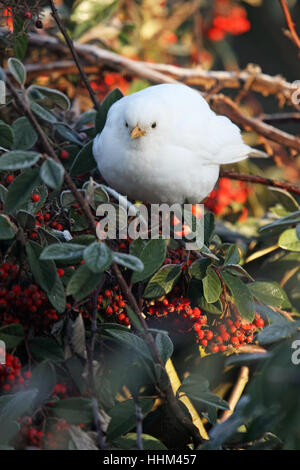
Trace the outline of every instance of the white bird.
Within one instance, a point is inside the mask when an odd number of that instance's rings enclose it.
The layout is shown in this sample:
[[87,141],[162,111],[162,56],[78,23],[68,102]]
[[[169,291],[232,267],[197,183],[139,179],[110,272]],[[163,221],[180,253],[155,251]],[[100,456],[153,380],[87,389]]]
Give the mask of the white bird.
[[153,86],[123,98],[114,103],[109,110],[105,126],[102,132],[95,137],[93,147],[93,154],[101,174],[109,185],[132,200],[137,200],[152,203],[200,203],[213,189],[218,178],[220,165],[237,162],[246,158],[253,150],[244,144],[239,128],[226,117],[217,115],[211,109],[199,92],[185,85],[179,84],[163,84]]

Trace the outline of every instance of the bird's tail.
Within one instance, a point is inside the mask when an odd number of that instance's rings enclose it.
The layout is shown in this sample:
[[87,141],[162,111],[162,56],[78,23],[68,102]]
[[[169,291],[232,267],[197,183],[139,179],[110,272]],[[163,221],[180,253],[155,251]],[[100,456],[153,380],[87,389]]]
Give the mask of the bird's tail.
[[215,156],[215,160],[217,164],[226,164],[235,163],[245,159],[249,156],[250,156],[253,151],[254,150],[250,147],[244,144],[237,144],[239,145],[226,146]]

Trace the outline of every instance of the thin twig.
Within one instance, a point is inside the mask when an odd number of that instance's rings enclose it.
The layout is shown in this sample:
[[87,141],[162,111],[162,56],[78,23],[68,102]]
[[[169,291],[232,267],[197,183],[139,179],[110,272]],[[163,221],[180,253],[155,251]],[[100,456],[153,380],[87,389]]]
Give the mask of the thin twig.
[[295,26],[292,19],[286,0],[280,0],[280,2],[286,21],[290,34],[291,39],[298,48],[300,51],[300,39],[296,31]]
[[135,404],[136,422],[136,441],[137,449],[139,450],[143,450],[143,440],[142,436],[143,430],[143,416],[142,409],[141,409],[138,396],[134,395],[133,394],[133,399]]
[[223,422],[227,420],[232,414],[242,394],[249,379],[249,368],[246,366],[242,366],[236,383],[229,398],[228,403],[230,407],[230,410],[225,410],[221,417],[220,422]]
[[52,11],[52,15],[59,29],[64,37],[78,69],[82,79],[89,93],[91,99],[94,105],[95,109],[99,109],[100,107],[99,103],[97,99],[96,95],[91,87],[90,83],[82,67],[77,53],[74,47],[73,42],[66,30],[61,20],[53,0],[48,0]]
[[241,173],[239,173],[232,171],[220,170],[220,177],[252,183],[264,185],[271,187],[275,187],[283,189],[295,194],[300,195],[300,187],[294,185],[269,178]]
[[98,287],[94,292],[93,305],[91,327],[91,334],[89,351],[88,358],[88,363],[89,383],[91,391],[91,395],[92,407],[94,422],[96,428],[97,434],[97,441],[98,445],[101,450],[105,449],[105,442],[102,430],[101,420],[99,414],[99,407],[97,399],[96,387],[95,383],[94,364],[94,355],[96,336],[98,331],[97,324],[97,306],[98,296],[105,282],[105,276],[104,274]]

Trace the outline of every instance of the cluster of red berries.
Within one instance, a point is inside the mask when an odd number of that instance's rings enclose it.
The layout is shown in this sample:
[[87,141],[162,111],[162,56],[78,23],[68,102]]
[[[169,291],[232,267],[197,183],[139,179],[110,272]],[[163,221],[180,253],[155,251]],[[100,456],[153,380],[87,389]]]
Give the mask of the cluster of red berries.
[[[38,237],[38,228],[44,225],[48,225],[48,224],[51,219],[51,215],[49,212],[45,212],[44,215],[41,211],[37,211],[35,215],[36,218],[35,227],[30,233],[30,238],[35,241]],[[63,225],[57,221],[53,221],[51,224],[51,227],[56,230],[63,231],[64,229]],[[38,201],[33,201],[36,202]]]
[[63,383],[59,383],[55,384],[54,389],[53,387],[52,395],[61,399],[66,398],[70,397],[69,396],[66,382],[61,382]]
[[130,321],[126,313],[126,304],[121,293],[118,284],[112,288],[104,290],[104,295],[100,294],[98,298],[97,308],[103,312],[106,316],[112,317],[119,323],[129,327]]
[[0,279],[2,282],[0,289],[0,325],[17,324],[22,324],[25,329],[34,326],[36,330],[41,330],[52,326],[54,322],[58,320],[58,316],[56,310],[52,308],[45,293],[35,284],[24,285],[25,281],[21,280],[17,283],[15,282],[18,272],[18,268],[13,264],[5,263],[0,266]]
[[225,38],[226,34],[239,35],[244,33],[250,30],[251,25],[247,17],[247,13],[245,9],[240,6],[232,5],[227,1],[221,0],[216,1],[216,7],[214,13],[212,24],[207,33],[208,38],[214,41],[219,41]]
[[63,419],[58,419],[56,423],[52,425],[50,430],[45,433],[45,448],[54,450],[57,449],[61,449],[65,448],[67,442],[68,432],[70,427],[68,423]]
[[44,433],[37,427],[33,423],[33,419],[29,416],[25,416],[18,419],[20,426],[20,431],[16,439],[18,448],[22,448],[31,447],[41,448],[44,436]]
[[254,339],[254,335],[259,328],[263,328],[265,322],[257,313],[253,323],[246,322],[241,318],[217,318],[213,315],[213,320],[198,308],[192,308],[190,300],[186,298],[176,297],[171,299],[164,298],[157,301],[150,301],[148,305],[148,313],[151,317],[155,317],[158,319],[167,318],[171,319],[177,332],[184,333],[194,331],[198,343],[204,348],[205,352],[217,353],[218,352],[223,352],[229,347],[233,347],[238,348],[239,346],[252,343]]
[[209,196],[205,201],[205,207],[217,215],[221,215],[234,203],[240,203],[242,212],[239,219],[241,221],[247,219],[248,215],[247,207],[242,207],[242,205],[246,203],[248,197],[251,192],[251,190],[244,182],[240,181],[233,181],[227,178],[220,178],[217,187],[211,192]]
[[30,370],[26,371],[22,373],[22,366],[20,361],[18,357],[11,354],[7,354],[5,364],[0,364],[0,388],[1,392],[5,393],[9,393],[24,389],[26,386],[28,381],[32,375]]

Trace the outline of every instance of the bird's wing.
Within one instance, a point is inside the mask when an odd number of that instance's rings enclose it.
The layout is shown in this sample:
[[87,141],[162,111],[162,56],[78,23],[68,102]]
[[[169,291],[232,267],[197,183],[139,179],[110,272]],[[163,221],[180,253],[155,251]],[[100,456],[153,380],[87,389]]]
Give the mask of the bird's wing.
[[[216,115],[209,107],[203,108],[199,110],[197,109],[191,113],[184,116],[180,123],[181,131],[177,130],[175,139],[177,140],[179,145],[183,143],[184,147],[188,148],[195,153],[203,160],[203,164],[227,164],[237,162],[246,158],[253,150],[243,142],[241,135],[240,129],[226,117]],[[182,136],[184,136],[184,142],[182,142]]]

